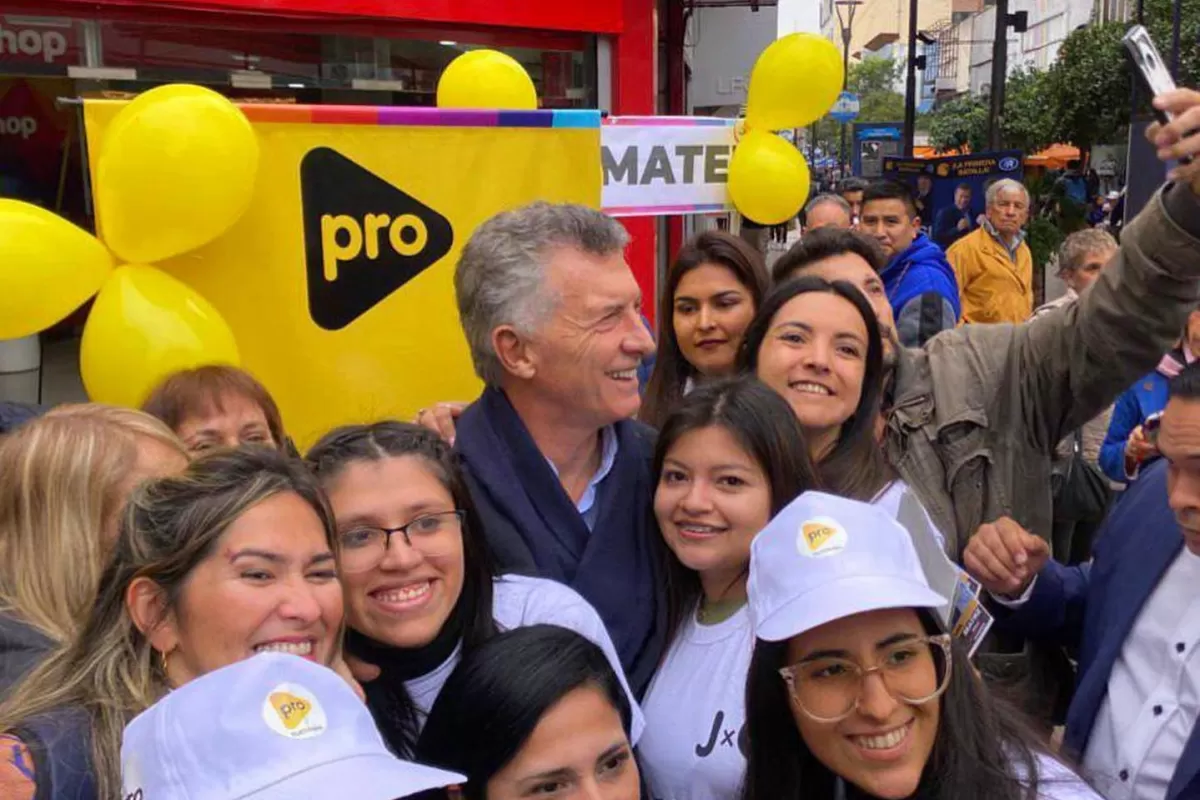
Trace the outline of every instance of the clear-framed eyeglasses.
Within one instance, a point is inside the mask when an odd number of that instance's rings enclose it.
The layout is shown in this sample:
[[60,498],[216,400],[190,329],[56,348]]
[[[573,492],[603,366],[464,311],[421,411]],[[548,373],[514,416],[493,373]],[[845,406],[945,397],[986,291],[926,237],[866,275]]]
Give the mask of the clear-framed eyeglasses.
[[857,709],[866,677],[877,672],[892,698],[910,705],[922,705],[940,696],[948,685],[951,669],[951,637],[948,633],[902,640],[883,648],[875,666],[866,667],[853,660],[836,657],[818,657],[779,669],[796,705],[815,722],[836,723],[850,716]]
[[339,556],[341,570],[346,573],[356,573],[373,569],[384,559],[394,534],[400,534],[407,546],[418,550],[427,557],[440,555],[453,547],[453,536],[461,534],[464,511],[456,509],[423,514],[403,525],[395,528],[386,528],[363,525],[355,525],[338,534]]

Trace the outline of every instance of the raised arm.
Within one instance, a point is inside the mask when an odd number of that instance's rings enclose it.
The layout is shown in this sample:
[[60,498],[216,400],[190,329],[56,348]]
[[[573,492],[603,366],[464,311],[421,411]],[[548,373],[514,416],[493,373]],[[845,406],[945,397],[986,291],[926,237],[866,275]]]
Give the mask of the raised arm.
[[[1200,301],[1200,165],[1199,160],[1172,173],[1175,180],[1158,193],[1122,234],[1120,250],[1092,287],[1064,314],[1044,315],[1014,329],[1013,350],[1021,377],[1019,389],[1024,424],[1035,445],[1049,452],[1061,438],[1099,413],[1119,394],[1154,367],[1176,339],[1187,317]],[[1165,97],[1176,120],[1168,127],[1152,126],[1150,139],[1168,147],[1158,152],[1163,161],[1200,150],[1200,92],[1182,89]]]

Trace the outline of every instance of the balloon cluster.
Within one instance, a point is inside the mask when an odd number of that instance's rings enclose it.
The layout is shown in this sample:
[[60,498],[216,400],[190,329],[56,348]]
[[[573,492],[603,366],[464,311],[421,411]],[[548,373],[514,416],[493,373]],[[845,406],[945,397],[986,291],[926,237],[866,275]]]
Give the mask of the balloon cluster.
[[40,207],[14,200],[0,201],[0,340],[36,334],[61,320],[98,292],[85,326],[81,348],[81,373],[89,397],[95,401],[137,407],[157,382],[172,372],[206,363],[240,363],[234,335],[217,310],[194,290],[151,264],[195,250],[221,236],[245,213],[253,193],[259,158],[258,140],[248,120],[237,107],[218,93],[196,86],[172,85],[152,89],[132,101],[116,115],[99,151],[94,174],[97,212],[101,227],[99,239]]
[[759,224],[773,225],[782,223],[799,213],[809,194],[810,177],[807,163],[800,151],[773,131],[801,128],[817,120],[832,107],[842,89],[844,72],[839,52],[832,42],[815,34],[795,33],[784,37],[769,45],[758,58],[753,68],[747,93],[746,132],[740,140],[730,161],[728,175],[730,199],[743,216]]

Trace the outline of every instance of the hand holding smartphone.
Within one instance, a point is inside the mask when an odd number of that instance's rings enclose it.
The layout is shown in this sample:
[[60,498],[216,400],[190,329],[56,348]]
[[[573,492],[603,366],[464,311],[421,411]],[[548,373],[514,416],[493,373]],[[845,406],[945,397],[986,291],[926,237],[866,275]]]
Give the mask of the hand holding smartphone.
[[[1152,98],[1174,91],[1177,87],[1156,46],[1147,29],[1141,25],[1133,25],[1122,39],[1126,53],[1143,88]],[[1154,107],[1155,116],[1162,125],[1169,125],[1175,119],[1169,112]],[[1193,160],[1191,156],[1183,156],[1177,162],[1182,165],[1190,164]]]
[[1152,444],[1157,445],[1157,438],[1161,423],[1163,412],[1160,411],[1153,414],[1149,415],[1143,424],[1143,432],[1147,441]]

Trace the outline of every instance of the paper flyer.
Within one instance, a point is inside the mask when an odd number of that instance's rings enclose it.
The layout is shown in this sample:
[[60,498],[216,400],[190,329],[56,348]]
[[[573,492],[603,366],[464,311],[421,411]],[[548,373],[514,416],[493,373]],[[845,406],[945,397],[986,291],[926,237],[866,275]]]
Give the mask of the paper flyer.
[[927,580],[933,590],[951,601],[937,610],[944,628],[965,642],[969,655],[973,655],[992,625],[993,618],[980,599],[981,585],[947,557],[927,515],[917,498],[909,491],[904,492],[896,518],[910,533]]

